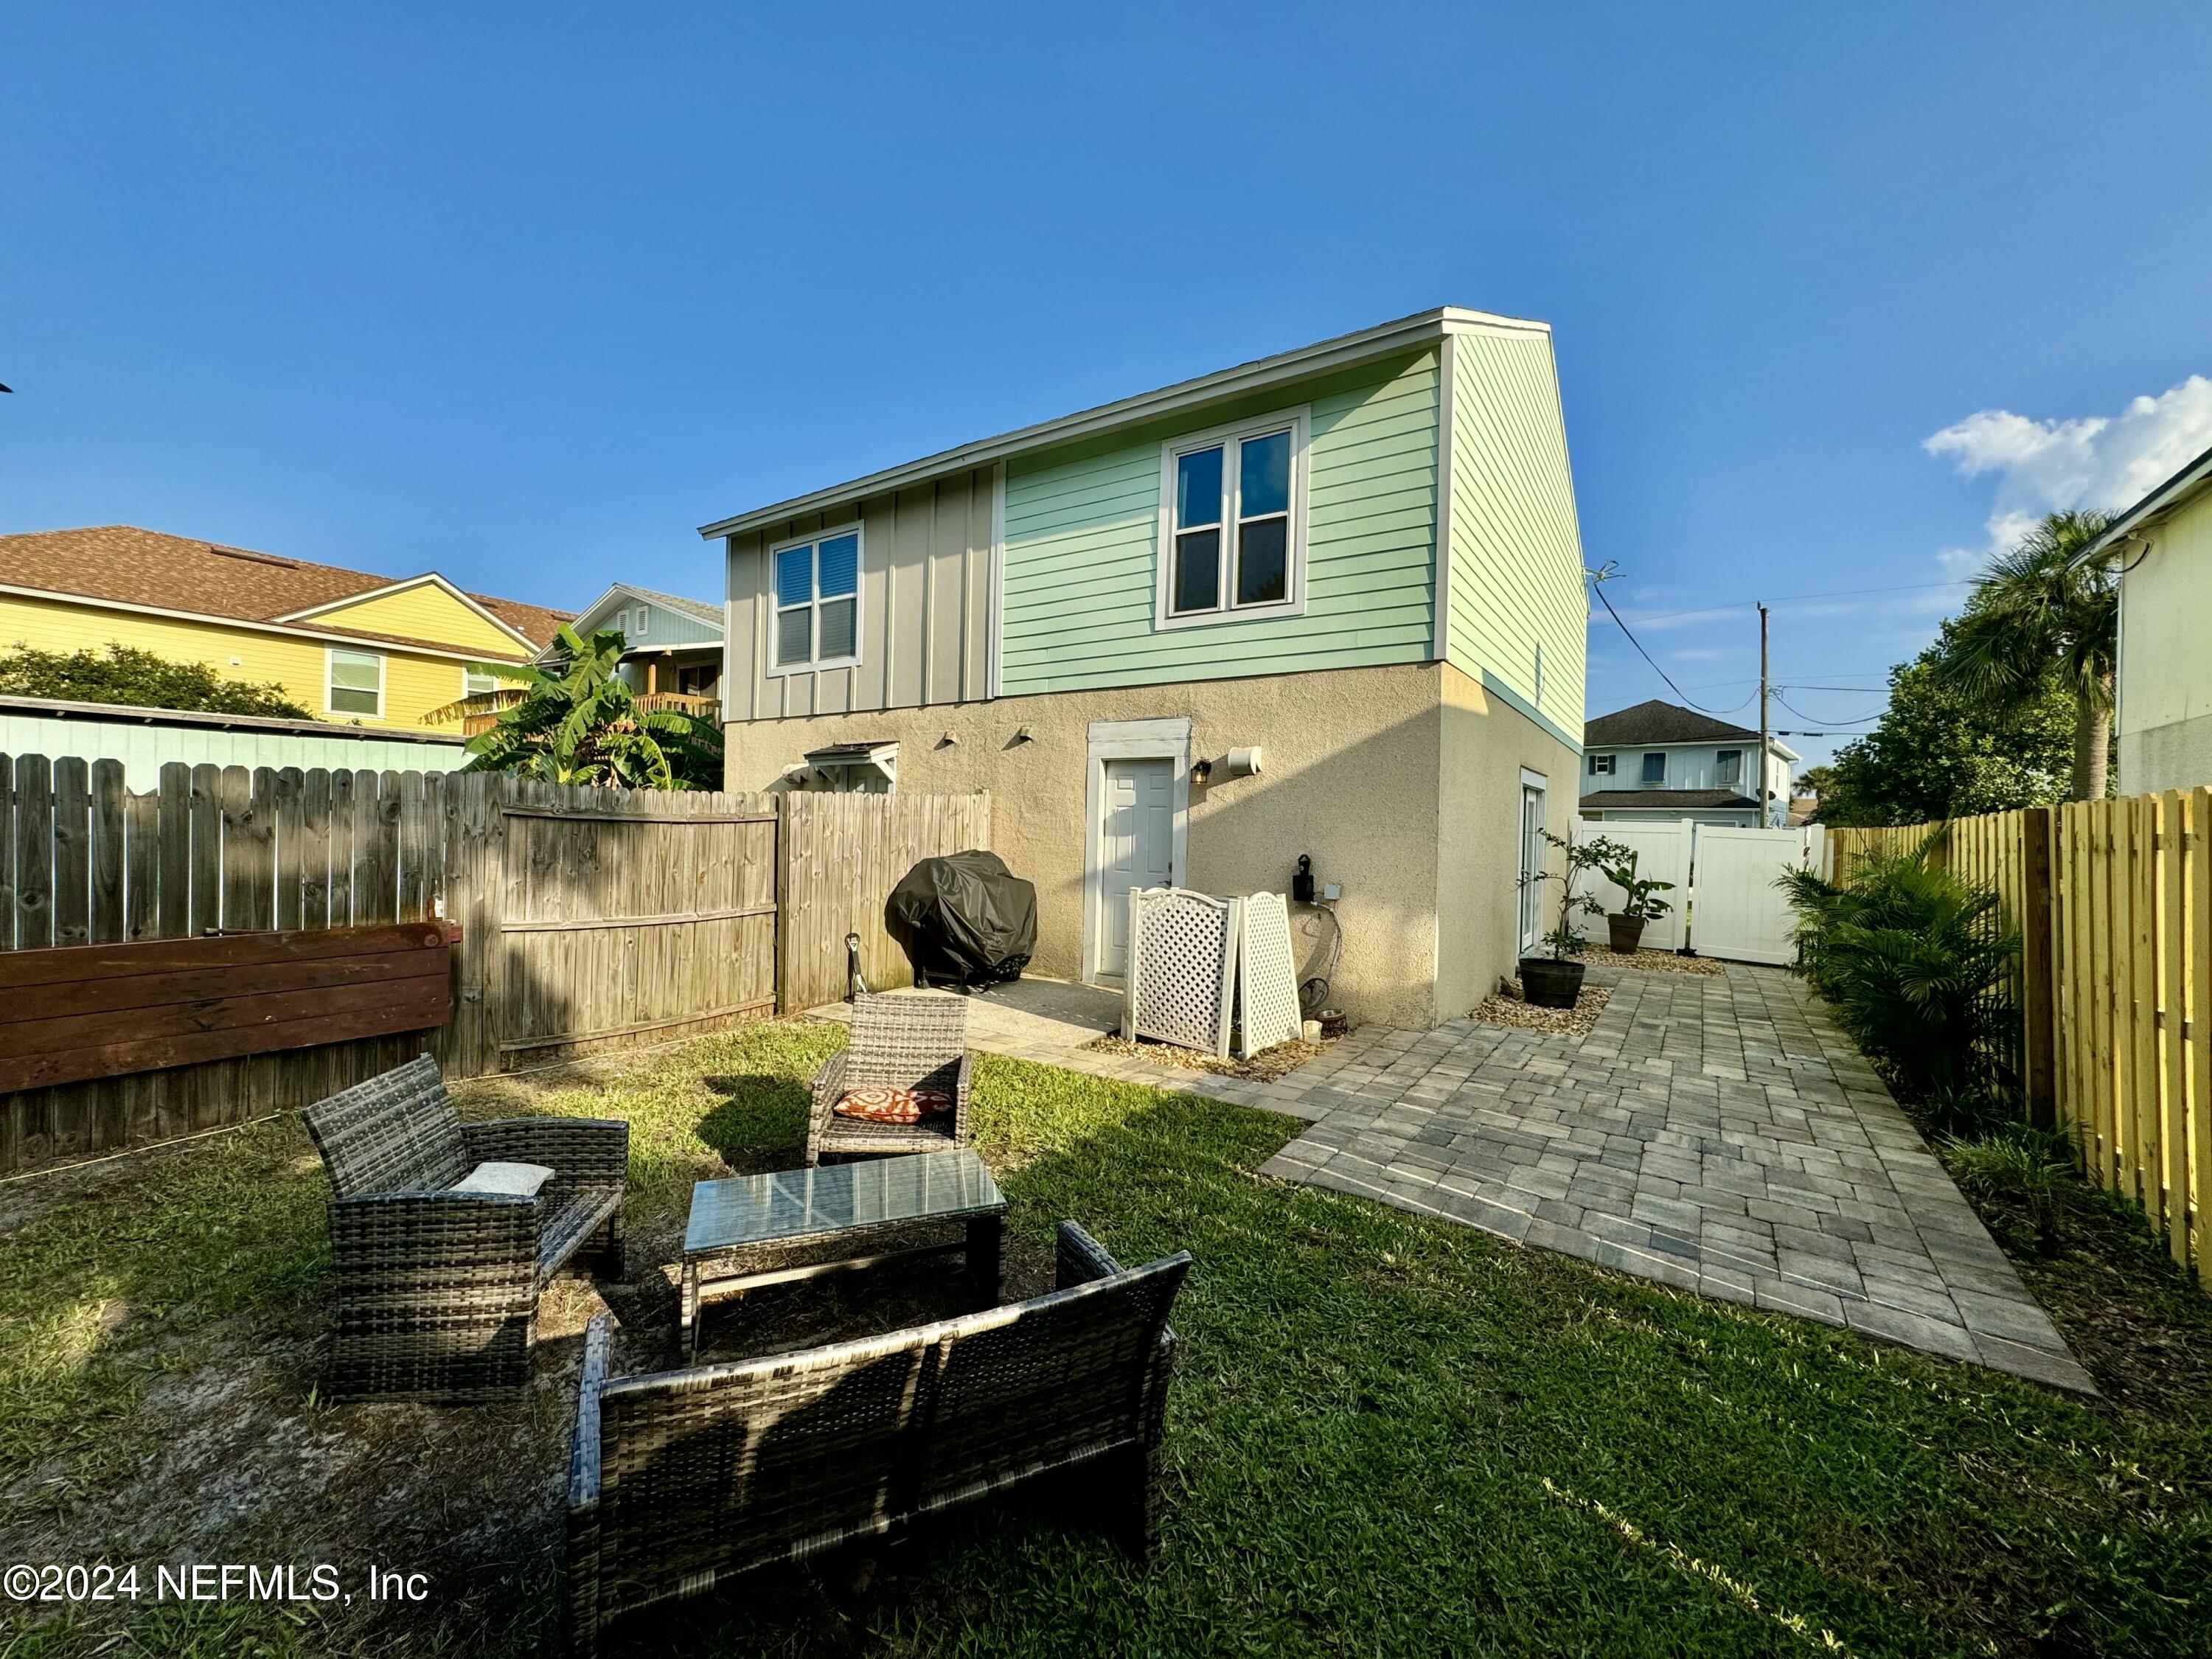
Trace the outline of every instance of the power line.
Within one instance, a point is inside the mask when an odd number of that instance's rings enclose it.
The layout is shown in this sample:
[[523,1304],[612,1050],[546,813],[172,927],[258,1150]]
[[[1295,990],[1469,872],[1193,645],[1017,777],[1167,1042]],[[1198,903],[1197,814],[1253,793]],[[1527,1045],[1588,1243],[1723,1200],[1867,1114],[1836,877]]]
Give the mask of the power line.
[[1875,723],[1881,718],[1886,710],[1878,709],[1864,716],[1844,718],[1815,717],[1788,702],[1777,691],[1774,700],[1802,718],[1831,726],[1847,726]]
[[1615,623],[1646,662],[1684,702],[1692,708],[1716,716],[1736,711],[1722,711],[1698,704],[1672,679],[1643,646],[1603,593],[1601,580],[1593,580],[1590,584],[1591,589]]

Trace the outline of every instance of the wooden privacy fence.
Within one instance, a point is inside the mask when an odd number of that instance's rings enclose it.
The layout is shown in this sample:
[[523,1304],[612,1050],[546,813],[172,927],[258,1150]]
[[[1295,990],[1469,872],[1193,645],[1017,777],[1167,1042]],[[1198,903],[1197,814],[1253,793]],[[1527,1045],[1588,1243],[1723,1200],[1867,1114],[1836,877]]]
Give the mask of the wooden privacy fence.
[[[231,1125],[304,1104],[429,1048],[451,1077],[477,1076],[607,1048],[668,1040],[774,1012],[810,1007],[844,994],[847,931],[860,932],[872,983],[904,983],[906,964],[882,925],[888,890],[919,857],[989,844],[988,799],[639,792],[534,783],[501,775],[163,766],[155,790],[130,793],[119,762],[0,756],[0,951],[48,951],[230,933],[284,933],[446,921],[460,930],[441,988],[447,1022],[386,1036],[394,1027],[331,1010],[332,1041],[274,1054],[202,1046],[218,1058],[0,1093],[0,1174]],[[240,1017],[237,995],[220,996],[198,972],[137,987],[162,1009],[163,1029],[209,1033]],[[95,976],[64,953],[55,969],[20,969],[43,983]],[[422,1002],[418,984],[392,1006]]]
[[1832,873],[1848,875],[1852,858],[1874,850],[1908,850],[1943,830],[1937,854],[1959,875],[1999,892],[2007,920],[2021,931],[2023,1036],[2032,1066],[2039,1044],[2048,1057],[2039,1097],[2031,1069],[2030,1113],[2068,1129],[2087,1174],[2106,1188],[2137,1203],[2178,1263],[2193,1266],[2202,1285],[2212,1283],[2212,791],[2201,790],[2078,803],[1887,830],[1832,830]]
[[781,896],[785,918],[780,1003],[786,1010],[800,1010],[839,1000],[848,987],[848,932],[859,933],[862,972],[872,988],[879,989],[912,983],[911,966],[884,925],[884,906],[892,888],[921,858],[991,847],[988,795],[907,796],[802,792],[784,795],[786,840]]

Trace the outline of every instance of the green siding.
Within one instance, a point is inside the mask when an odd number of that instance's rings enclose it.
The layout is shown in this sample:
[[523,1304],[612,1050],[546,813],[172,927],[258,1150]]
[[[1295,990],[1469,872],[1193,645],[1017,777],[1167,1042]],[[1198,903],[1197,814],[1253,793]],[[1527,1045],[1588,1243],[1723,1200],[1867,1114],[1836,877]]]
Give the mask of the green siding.
[[[1003,693],[1016,695],[1419,661],[1432,655],[1438,361],[1433,350],[1151,428],[1010,461],[1006,485]],[[1304,615],[1162,630],[1153,623],[1162,443],[1176,435],[1302,404],[1310,409]]]
[[[1588,614],[1581,547],[1551,343],[1548,335],[1466,333],[1454,338],[1449,661],[1524,710],[1533,706],[1563,740],[1579,747],[1583,721]],[[1544,693],[1537,699],[1534,648],[1540,641],[1544,656]]]

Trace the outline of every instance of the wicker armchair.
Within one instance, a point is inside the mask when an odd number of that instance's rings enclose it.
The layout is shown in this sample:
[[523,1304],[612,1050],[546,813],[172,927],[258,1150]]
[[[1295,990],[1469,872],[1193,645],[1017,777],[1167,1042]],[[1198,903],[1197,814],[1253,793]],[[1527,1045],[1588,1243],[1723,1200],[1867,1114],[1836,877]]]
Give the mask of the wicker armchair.
[[[936,1151],[968,1144],[968,1121],[972,1062],[964,1048],[966,1003],[951,996],[860,994],[853,1000],[849,1047],[831,1055],[814,1078],[805,1160],[811,1168],[830,1155],[879,1155]],[[840,1116],[832,1109],[848,1089],[934,1088],[954,1097],[955,1109],[908,1125],[888,1124]]]
[[610,1621],[635,1610],[706,1591],[737,1575],[902,1528],[919,1518],[1047,1476],[1075,1481],[1077,1503],[1142,1560],[1158,1550],[1158,1452],[1176,1340],[1166,1320],[1191,1260],[1185,1252],[1126,1272],[1079,1225],[1060,1224],[1056,1290],[1025,1302],[892,1334],[750,1361],[608,1381],[610,1320],[599,1315],[587,1334],[571,1465],[565,1570],[572,1653],[592,1656]]
[[[571,1259],[597,1273],[620,1273],[629,1125],[619,1121],[544,1117],[461,1123],[428,1055],[325,1099],[302,1115],[330,1175],[333,1342],[325,1393],[336,1400],[407,1398],[473,1401],[513,1396],[528,1387],[539,1291]],[[551,1167],[556,1173],[535,1197],[448,1191],[479,1162],[526,1162]]]

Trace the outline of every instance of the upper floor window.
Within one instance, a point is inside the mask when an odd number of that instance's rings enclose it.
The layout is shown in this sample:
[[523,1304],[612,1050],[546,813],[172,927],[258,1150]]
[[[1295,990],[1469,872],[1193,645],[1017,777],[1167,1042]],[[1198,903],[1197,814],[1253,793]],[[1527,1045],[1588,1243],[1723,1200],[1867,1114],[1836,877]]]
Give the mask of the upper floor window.
[[1295,613],[1304,604],[1304,482],[1307,421],[1304,410],[1172,441],[1163,447],[1161,553],[1156,620],[1164,627],[1264,615]]
[[485,668],[474,665],[470,665],[464,667],[464,696],[471,696],[490,694],[499,690],[501,683],[496,676]]
[[861,532],[857,525],[777,546],[772,552],[775,605],[771,672],[794,672],[854,665],[858,660],[858,618]]
[[1647,785],[1664,783],[1666,777],[1666,765],[1667,757],[1665,751],[1647,751],[1642,757],[1641,782]]
[[1612,775],[1615,771],[1615,757],[1611,754],[1592,754],[1588,757],[1588,774],[1592,776]]
[[1743,751],[1740,749],[1722,749],[1716,752],[1715,787],[1741,786],[1743,777]]
[[641,604],[635,607],[631,622],[631,637],[635,638],[643,636],[648,633],[651,626],[651,611],[648,605]]
[[385,658],[379,653],[332,647],[326,651],[326,712],[381,718],[383,713]]

